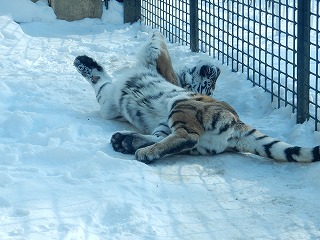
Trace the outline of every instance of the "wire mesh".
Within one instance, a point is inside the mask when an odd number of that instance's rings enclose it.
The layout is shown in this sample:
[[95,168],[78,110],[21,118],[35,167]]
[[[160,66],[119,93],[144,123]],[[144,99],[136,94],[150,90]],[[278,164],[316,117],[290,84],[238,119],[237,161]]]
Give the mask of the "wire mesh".
[[156,28],[160,30],[169,40],[173,42],[177,42],[184,45],[190,45],[190,25],[189,0],[163,0],[165,1],[153,0],[145,1],[141,1],[142,18],[146,25],[150,25],[152,28]]
[[319,62],[320,58],[319,56],[320,52],[319,40],[320,28],[320,5],[319,1],[311,1],[311,18],[310,23],[311,21],[310,32],[310,75],[309,94],[310,118],[316,122],[316,129],[320,128],[320,88],[320,82],[319,78],[320,70],[320,66]]

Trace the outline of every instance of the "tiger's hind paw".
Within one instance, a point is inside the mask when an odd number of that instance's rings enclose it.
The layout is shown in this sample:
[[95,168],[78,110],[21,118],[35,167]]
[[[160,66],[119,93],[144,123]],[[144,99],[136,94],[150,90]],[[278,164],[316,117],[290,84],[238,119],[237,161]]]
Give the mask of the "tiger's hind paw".
[[101,65],[100,65],[93,59],[92,58],[85,55],[81,55],[83,56],[77,56],[75,59],[73,64],[81,75],[89,81],[93,83],[94,85],[100,78],[101,77],[97,75],[97,72],[103,72],[103,69]]
[[115,151],[120,152],[126,154],[134,154],[138,149],[154,144],[156,140],[157,142],[157,137],[152,135],[144,135],[134,132],[122,131],[124,132],[118,132],[114,134],[111,138],[111,143]]
[[134,154],[135,152],[135,150],[132,145],[133,139],[133,138],[132,134],[125,134],[118,132],[114,134],[113,134],[111,138],[111,142],[112,146],[115,151],[120,152],[126,154]]

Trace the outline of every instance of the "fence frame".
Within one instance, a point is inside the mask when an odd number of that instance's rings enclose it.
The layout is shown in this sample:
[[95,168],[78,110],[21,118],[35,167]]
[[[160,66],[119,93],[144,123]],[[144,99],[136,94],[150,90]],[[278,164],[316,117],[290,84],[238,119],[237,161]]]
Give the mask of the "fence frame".
[[311,15],[310,10],[310,0],[306,0],[302,1],[298,1],[298,6],[297,10],[298,14],[297,28],[297,80],[297,123],[302,123],[308,120],[309,112],[309,96],[310,76],[309,72],[310,66],[310,19]]

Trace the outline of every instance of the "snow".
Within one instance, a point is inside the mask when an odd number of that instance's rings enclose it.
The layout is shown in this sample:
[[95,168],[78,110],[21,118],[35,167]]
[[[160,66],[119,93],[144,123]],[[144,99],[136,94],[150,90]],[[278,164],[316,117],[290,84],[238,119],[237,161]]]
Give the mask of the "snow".
[[[89,19],[73,22],[56,20],[51,9],[42,0],[35,4],[27,0],[0,1],[0,90],[0,239],[153,239],[320,239],[320,163],[306,164],[279,163],[248,154],[223,154],[212,157],[172,156],[150,165],[136,162],[133,156],[114,152],[108,141],[115,131],[131,129],[129,124],[102,119],[91,86],[78,74],[72,64],[75,57],[80,54],[88,54],[101,62],[109,73],[115,77],[125,68],[134,64],[137,50],[150,38],[152,30],[139,24],[122,24],[122,6],[114,0],[109,3],[110,10],[104,12],[102,20]],[[215,98],[226,101],[236,108],[243,121],[278,139],[308,147],[320,144],[320,133],[313,131],[313,123],[297,124],[290,108],[275,109],[275,104],[270,102],[270,96],[259,88],[253,88],[242,74],[233,72],[227,67],[214,60],[222,70],[215,93]],[[192,65],[200,59],[208,57],[204,54],[190,52],[187,47],[174,44],[168,44],[175,66]]]

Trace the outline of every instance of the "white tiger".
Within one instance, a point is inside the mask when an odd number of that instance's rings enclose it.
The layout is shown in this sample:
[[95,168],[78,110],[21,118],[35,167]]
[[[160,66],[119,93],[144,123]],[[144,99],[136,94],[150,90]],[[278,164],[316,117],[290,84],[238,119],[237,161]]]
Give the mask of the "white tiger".
[[105,116],[110,119],[125,119],[142,132],[126,131],[116,132],[111,139],[111,143],[115,151],[130,154],[134,154],[137,160],[148,163],[170,155],[182,153],[187,154],[211,155],[229,151],[249,152],[258,155],[281,161],[312,162],[320,160],[320,145],[313,148],[305,148],[291,145],[271,138],[242,122],[234,109],[225,102],[218,101],[206,95],[189,91],[173,84],[158,68],[158,64],[154,64],[160,56],[155,53],[153,61],[139,62],[130,75],[126,74],[120,79],[113,80],[95,60],[87,56],[77,56],[74,62],[75,67],[92,86],[95,91],[97,99]]

